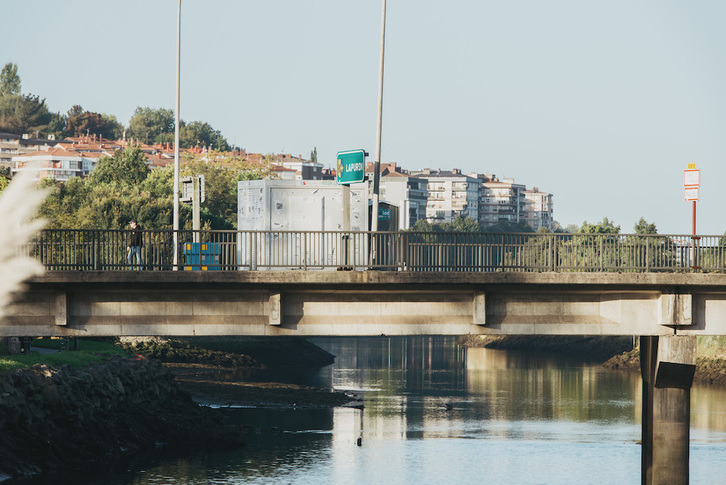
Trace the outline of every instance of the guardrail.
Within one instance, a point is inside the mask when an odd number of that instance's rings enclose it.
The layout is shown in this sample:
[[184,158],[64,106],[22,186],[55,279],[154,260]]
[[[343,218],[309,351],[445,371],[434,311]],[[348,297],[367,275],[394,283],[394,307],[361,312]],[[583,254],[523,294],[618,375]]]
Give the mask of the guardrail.
[[[575,234],[515,234],[457,233],[304,231],[177,231],[178,270],[269,270],[372,269],[396,271],[438,271],[471,272],[491,271],[622,272],[726,272],[726,236]],[[48,229],[41,232],[34,243],[24,248],[25,255],[38,259],[49,270],[125,270],[142,268],[127,262],[127,247],[132,231],[114,230],[64,230]],[[174,231],[143,230],[143,268],[149,270],[174,270]]]

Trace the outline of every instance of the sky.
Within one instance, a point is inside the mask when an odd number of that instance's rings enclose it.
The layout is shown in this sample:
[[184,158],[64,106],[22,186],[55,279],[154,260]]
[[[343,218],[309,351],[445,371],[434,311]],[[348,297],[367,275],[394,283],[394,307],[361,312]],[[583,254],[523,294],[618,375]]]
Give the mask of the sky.
[[[697,204],[697,233],[722,235],[726,229],[726,192],[719,188],[726,179],[726,37],[726,1],[623,0],[597,1],[542,0],[387,0],[381,162],[394,162],[409,170],[428,168],[492,174],[554,194],[554,218],[563,226],[611,219],[627,234],[641,217],[656,225],[660,234],[691,234],[692,203],[683,201],[683,172],[691,162],[701,170],[700,198]],[[362,148],[375,154],[382,2],[378,0],[182,0],[181,119],[208,122],[233,144],[255,153],[288,153],[308,158],[316,147],[319,161],[332,168],[338,151]],[[0,64],[17,63],[23,92],[42,96],[51,110],[66,113],[75,103],[90,111],[111,114],[126,126],[136,107],[175,108],[177,2],[173,0],[102,2],[87,0],[27,0],[3,5],[4,24],[0,32]]]

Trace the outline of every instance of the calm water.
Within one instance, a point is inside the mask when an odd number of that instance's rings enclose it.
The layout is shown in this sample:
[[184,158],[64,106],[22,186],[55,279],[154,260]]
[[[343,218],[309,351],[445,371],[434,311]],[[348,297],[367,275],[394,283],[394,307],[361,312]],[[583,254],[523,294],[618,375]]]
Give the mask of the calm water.
[[[347,409],[301,410],[271,410],[239,409],[230,411],[230,419],[263,428],[278,428],[284,432],[251,435],[247,447],[231,452],[193,455],[185,458],[159,459],[136,468],[78,483],[149,484],[373,484],[396,483],[435,484],[439,483],[556,484],[640,484],[640,380],[637,374],[614,372],[564,359],[484,349],[461,349],[454,338],[429,337],[383,338],[315,339],[315,343],[338,356],[335,365],[318,372],[302,372],[255,376],[259,380],[271,379],[326,386],[359,394],[365,401],[365,410]],[[726,389],[697,387],[692,390],[691,484],[723,484],[726,471]]]

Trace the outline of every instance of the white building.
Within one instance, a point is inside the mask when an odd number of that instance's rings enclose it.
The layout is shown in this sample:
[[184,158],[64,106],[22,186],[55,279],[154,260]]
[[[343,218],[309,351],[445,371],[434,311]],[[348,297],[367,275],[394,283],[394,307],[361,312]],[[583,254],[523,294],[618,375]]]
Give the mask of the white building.
[[483,227],[492,226],[501,223],[505,223],[518,224],[522,219],[524,208],[524,201],[523,194],[526,188],[523,184],[515,184],[513,179],[498,180],[494,175],[490,176],[483,176],[480,191],[480,197],[478,221]]
[[458,168],[451,171],[436,171],[429,169],[425,170],[410,172],[414,175],[420,176],[428,180],[427,187],[427,199],[426,220],[431,223],[449,223],[459,216],[468,217],[478,220],[479,204],[479,187],[481,182],[476,178],[462,174]]
[[12,160],[14,156],[24,155],[23,154],[43,151],[49,149],[57,143],[54,136],[52,136],[46,139],[32,138],[27,134],[21,136],[9,133],[0,133],[0,166],[12,169],[13,165]]
[[552,194],[539,191],[536,186],[531,190],[526,190],[523,192],[525,204],[524,207],[524,216],[523,220],[535,231],[542,227],[552,229],[554,225],[553,212],[553,207]]
[[[379,193],[379,199],[399,207],[398,230],[404,230],[410,228],[419,220],[426,219],[426,209],[428,201],[427,179],[406,173],[394,163],[382,163]],[[369,197],[372,197],[372,184],[374,169],[374,163],[367,163],[366,168],[366,173],[369,183]]]
[[94,169],[101,156],[112,156],[114,153],[86,152],[77,150],[67,145],[60,144],[52,148],[39,152],[29,153],[12,157],[14,165],[13,174],[24,171],[31,171],[36,173],[35,179],[51,178],[64,182],[74,177],[85,177]]
[[300,156],[296,157],[288,154],[283,154],[281,155],[277,155],[273,161],[274,164],[296,171],[295,178],[297,180],[323,180],[323,171],[324,165],[320,163],[309,161],[304,159]]
[[[398,230],[408,229],[421,219],[426,219],[427,195],[427,180],[422,178],[412,176],[397,172],[393,172],[382,176],[380,180],[380,190],[379,194],[380,200],[384,200],[391,204],[396,205],[399,209],[399,225]],[[372,195],[372,181],[370,185]]]

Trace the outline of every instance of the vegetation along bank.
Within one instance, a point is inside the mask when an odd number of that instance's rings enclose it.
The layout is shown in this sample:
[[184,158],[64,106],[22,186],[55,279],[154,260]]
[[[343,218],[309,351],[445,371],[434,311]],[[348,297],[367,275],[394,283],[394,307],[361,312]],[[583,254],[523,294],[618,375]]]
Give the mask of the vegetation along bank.
[[[467,347],[481,347],[505,350],[535,351],[562,354],[586,362],[600,363],[607,368],[615,370],[627,370],[640,372],[640,366],[638,340],[631,337],[605,336],[466,336],[460,342]],[[726,337],[697,337],[697,364],[694,381],[709,384],[726,385]]]
[[[245,433],[260,431],[226,424],[223,411],[197,404],[285,406],[337,406],[352,401],[347,395],[328,390],[273,383],[246,383],[238,377],[228,380],[223,376],[238,369],[263,367],[277,361],[291,363],[297,358],[305,365],[319,366],[332,363],[333,356],[307,342],[294,339],[271,339],[265,344],[233,339],[209,339],[207,349],[199,342],[158,339],[126,340],[114,345],[108,342],[80,341],[81,351],[41,353],[19,356],[0,356],[0,481],[42,474],[61,474],[74,470],[83,470],[84,476],[96,469],[99,473],[123,461],[162,450],[173,452],[225,449],[242,446]],[[34,346],[44,345],[58,349],[60,340],[35,340]],[[255,357],[235,352],[243,347],[254,348]]]

